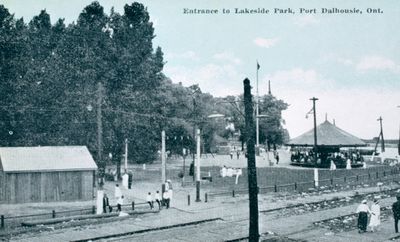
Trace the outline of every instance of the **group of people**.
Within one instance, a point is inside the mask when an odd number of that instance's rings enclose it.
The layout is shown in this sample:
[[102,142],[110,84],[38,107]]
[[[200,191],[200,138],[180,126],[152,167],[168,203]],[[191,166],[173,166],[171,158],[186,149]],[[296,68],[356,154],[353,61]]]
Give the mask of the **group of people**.
[[152,192],[148,192],[147,196],[146,197],[146,202],[150,205],[150,209],[153,209],[154,207],[154,200],[158,205],[160,211],[161,207],[161,201],[162,203],[161,197],[159,191],[158,192],[157,190],[155,194],[153,199],[153,197],[151,193]]
[[159,211],[163,205],[164,206],[168,209],[170,206],[173,194],[172,184],[170,180],[166,180],[168,181],[165,184],[165,190],[162,195],[162,199],[159,191],[156,191],[153,198],[153,195],[149,191],[146,197],[146,201],[149,205],[151,210],[152,209],[154,208],[154,202],[158,203]]
[[236,154],[237,159],[241,158],[240,157],[240,151],[238,150],[231,150],[230,153],[230,157],[232,160],[235,152]]
[[[122,206],[124,202],[124,197],[122,194],[122,192],[119,186],[119,184],[116,184],[115,189],[115,196],[117,203],[117,211],[120,212],[122,211]],[[110,214],[113,210],[108,197],[107,194],[104,193],[103,198],[103,213],[107,213],[107,210]]]
[[[367,204],[367,200],[363,200],[359,206],[357,207],[358,219],[358,225],[359,233],[361,233],[366,232],[368,227],[369,227],[371,232],[374,232],[378,227],[381,223],[380,217],[381,209],[378,199],[374,199],[373,203],[370,209]],[[398,227],[398,223],[400,219],[400,195],[396,196],[397,200],[392,206],[392,212],[393,212],[395,232],[397,233],[399,232]],[[370,215],[369,224],[368,223],[368,218]]]
[[[359,206],[358,206],[356,211],[358,214],[358,225],[359,233],[362,233],[367,231],[367,227],[369,227],[371,232],[374,232],[376,228],[380,225],[380,209],[379,201],[378,199],[374,199],[373,203],[370,209],[367,204],[367,200],[363,200]],[[370,216],[369,225],[368,222],[368,217]]]
[[[149,205],[151,210],[152,209],[154,208],[154,202],[156,202],[160,210],[162,206],[166,206],[167,210],[170,206],[170,205],[172,198],[173,192],[172,188],[172,184],[170,180],[166,180],[168,181],[165,184],[165,191],[162,195],[162,199],[159,191],[155,191],[154,198],[150,191],[148,193],[146,197],[146,201]],[[122,206],[124,203],[124,197],[118,183],[115,186],[115,196],[116,202],[117,212],[121,212],[122,210]],[[108,198],[107,194],[103,194],[103,213],[107,213],[107,212],[111,213],[113,211],[113,207],[110,204],[109,198]]]

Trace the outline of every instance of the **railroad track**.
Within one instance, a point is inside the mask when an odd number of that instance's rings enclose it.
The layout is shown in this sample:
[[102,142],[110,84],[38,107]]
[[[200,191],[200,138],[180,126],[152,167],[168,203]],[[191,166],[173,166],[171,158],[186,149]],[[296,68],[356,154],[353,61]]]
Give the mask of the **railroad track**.
[[[271,214],[276,214],[275,218],[281,218],[286,216],[299,215],[307,213],[311,213],[317,211],[313,208],[318,208],[317,212],[342,206],[346,206],[358,203],[367,196],[371,196],[379,195],[383,198],[387,198],[395,196],[399,188],[395,188],[382,191],[366,193],[361,195],[354,195],[346,198],[344,197],[338,197],[331,199],[314,202],[296,204],[272,209],[262,210],[259,212],[264,215]],[[17,235],[24,233],[33,233],[41,231],[50,231],[67,228],[86,226],[94,224],[113,222],[116,219],[97,219],[95,220],[89,220],[77,223],[75,222],[64,224],[58,226],[56,225],[49,229],[45,227],[41,227],[23,228],[23,230],[17,231],[14,233],[4,234],[0,234],[0,240],[10,238],[10,236]],[[152,228],[127,232],[125,233],[118,233],[106,236],[93,238],[90,240],[102,240],[114,238],[116,239],[132,235],[143,234],[163,230],[167,230],[181,227],[182,228],[193,226],[199,224],[211,222],[216,220],[201,220],[192,222],[150,229]],[[231,223],[239,223],[248,220],[247,213],[237,214],[239,218],[232,220],[225,220],[222,218],[217,218],[217,220],[223,221],[228,224]],[[338,216],[331,219],[340,219]]]

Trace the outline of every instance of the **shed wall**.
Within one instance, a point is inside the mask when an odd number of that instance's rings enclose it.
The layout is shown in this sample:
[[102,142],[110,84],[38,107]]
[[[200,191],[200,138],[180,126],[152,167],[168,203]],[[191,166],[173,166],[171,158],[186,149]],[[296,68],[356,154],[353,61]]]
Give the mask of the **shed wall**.
[[65,201],[84,200],[88,200],[92,199],[94,194],[93,181],[93,171],[70,171],[48,172],[16,173],[4,173],[0,171],[0,203],[16,203],[39,202]]

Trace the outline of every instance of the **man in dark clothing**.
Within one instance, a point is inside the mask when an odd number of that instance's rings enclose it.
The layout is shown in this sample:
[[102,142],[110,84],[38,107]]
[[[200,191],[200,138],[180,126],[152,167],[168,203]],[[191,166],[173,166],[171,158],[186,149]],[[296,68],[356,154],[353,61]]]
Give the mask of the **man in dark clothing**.
[[104,193],[103,202],[103,213],[107,213],[107,207],[109,207],[109,200],[106,193],[105,195]]
[[277,151],[275,155],[276,163],[277,165],[279,162],[279,154]]
[[398,233],[398,224],[400,217],[400,196],[397,196],[397,200],[394,204],[393,202],[392,209],[394,218],[395,232]]
[[372,213],[371,212],[367,204],[367,200],[363,200],[359,206],[357,208],[356,213],[358,213],[358,223],[359,233],[361,233],[366,232],[368,221],[368,214]]

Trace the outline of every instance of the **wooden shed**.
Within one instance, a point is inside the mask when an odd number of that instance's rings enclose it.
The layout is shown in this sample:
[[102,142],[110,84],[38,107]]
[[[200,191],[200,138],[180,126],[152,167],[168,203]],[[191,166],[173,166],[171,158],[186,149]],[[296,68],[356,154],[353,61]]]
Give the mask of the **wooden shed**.
[[95,173],[97,166],[86,146],[47,146],[42,147],[0,147],[0,203],[17,203],[40,202],[87,200],[93,199],[94,193],[95,177]]

